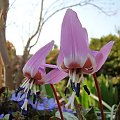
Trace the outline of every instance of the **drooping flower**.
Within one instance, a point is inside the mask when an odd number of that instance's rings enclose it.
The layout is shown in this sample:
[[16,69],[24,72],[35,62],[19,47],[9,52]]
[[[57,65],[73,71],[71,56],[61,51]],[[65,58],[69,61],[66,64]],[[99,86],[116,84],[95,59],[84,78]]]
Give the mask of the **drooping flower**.
[[[86,30],[81,24],[76,13],[76,12],[72,11],[74,10],[68,9],[65,14],[64,18],[63,19],[61,30],[61,35],[60,52],[58,58],[58,63],[57,63],[60,68],[61,69],[67,73],[69,74],[69,80],[67,86],[65,90],[65,94],[66,94],[69,84],[71,84],[71,87],[78,97],[79,95],[80,87],[80,83],[84,80],[83,75],[84,74],[92,74],[98,71],[102,66],[106,60],[109,54],[114,42],[112,41],[111,41],[104,46],[100,51],[93,51],[89,48],[88,35]],[[86,85],[85,88],[86,90]]]
[[[25,95],[25,99],[24,103],[21,108],[22,109],[23,109],[27,110],[27,106],[28,100],[31,95],[34,95],[34,100],[37,95],[35,94],[37,93],[41,90],[39,89],[38,89],[40,85],[45,84],[53,84],[57,83],[57,82],[65,77],[66,77],[67,74],[62,71],[59,70],[57,66],[53,65],[46,64],[45,61],[46,57],[52,48],[54,43],[54,41],[51,41],[51,42],[47,44],[36,52],[32,57],[28,60],[23,69],[23,73],[25,77],[25,81],[23,83],[18,89],[16,92],[17,95],[21,90]],[[55,68],[48,73],[46,73],[45,69],[46,67]]]

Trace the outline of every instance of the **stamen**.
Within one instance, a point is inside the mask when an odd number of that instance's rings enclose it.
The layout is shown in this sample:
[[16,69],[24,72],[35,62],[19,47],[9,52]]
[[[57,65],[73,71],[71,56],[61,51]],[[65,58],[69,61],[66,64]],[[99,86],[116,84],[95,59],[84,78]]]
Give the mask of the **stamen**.
[[30,83],[29,83],[25,86],[24,91],[24,92],[28,91],[28,89],[30,85]]
[[33,88],[33,94],[34,92],[33,97],[33,104],[35,104],[36,98],[36,85],[34,83]]
[[74,92],[75,90],[75,83],[72,82],[72,79],[71,82],[71,87]]
[[81,75],[78,81],[80,82],[78,83],[83,83],[84,81],[83,73],[81,73]]
[[27,78],[22,84],[20,87],[22,87],[27,83],[25,82],[29,82],[29,81]]
[[65,104],[65,107],[69,108],[68,107],[70,104],[73,109],[73,107],[75,95],[75,92],[73,92],[69,99],[67,104]]
[[36,95],[34,93],[33,95],[33,104],[35,104],[36,99]]
[[70,76],[66,87],[68,87],[70,83],[71,79]]
[[68,92],[68,87],[66,87],[65,90],[64,94],[65,92],[65,97]]
[[86,91],[89,96],[90,94],[90,92],[86,85],[83,86],[85,91]]
[[65,95],[65,97],[68,92],[68,88],[71,80],[71,78],[70,76],[67,84],[67,85],[65,89],[65,93],[64,91]]
[[31,90],[29,90],[27,94],[27,99],[29,99],[30,98]]
[[72,78],[72,82],[75,82],[76,80],[76,70],[74,70],[73,73]]
[[27,109],[28,99],[25,99],[24,103],[21,108],[23,111],[23,109],[27,111]]
[[29,85],[30,79],[28,80],[27,78],[27,82],[25,84],[21,85],[23,89],[24,87],[25,89],[25,87],[28,83]]
[[17,91],[16,89],[15,96],[16,98],[18,94],[18,93],[24,89],[24,88],[19,87]]
[[36,85],[34,83],[33,88],[33,92],[36,96]]
[[80,83],[77,83],[77,85],[76,90],[77,88],[76,94],[78,98],[80,95]]
[[34,81],[34,80],[32,80],[30,86],[30,91],[33,85]]

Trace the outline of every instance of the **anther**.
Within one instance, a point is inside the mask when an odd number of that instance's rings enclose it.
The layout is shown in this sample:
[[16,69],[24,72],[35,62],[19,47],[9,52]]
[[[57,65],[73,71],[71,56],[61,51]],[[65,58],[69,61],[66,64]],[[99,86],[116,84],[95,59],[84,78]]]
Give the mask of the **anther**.
[[68,87],[66,87],[64,93],[65,93],[65,97],[68,92]]
[[77,83],[76,90],[76,94],[78,98],[80,95],[80,83]]
[[90,92],[86,85],[83,86],[85,91],[86,91],[89,96],[90,94]]
[[16,90],[15,95],[16,98],[18,94],[18,93],[24,89],[25,88],[20,87]]
[[29,99],[31,92],[31,90],[29,90],[27,95],[27,99]]
[[33,98],[33,104],[35,104],[36,99],[36,95],[34,93]]
[[75,91],[75,84],[76,83],[72,82],[72,80],[70,81],[72,90]]

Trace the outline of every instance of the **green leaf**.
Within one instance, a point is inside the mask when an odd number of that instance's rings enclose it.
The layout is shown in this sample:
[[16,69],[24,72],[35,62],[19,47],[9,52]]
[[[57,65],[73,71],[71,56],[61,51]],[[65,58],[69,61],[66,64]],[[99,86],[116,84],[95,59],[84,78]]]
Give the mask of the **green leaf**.
[[[74,115],[68,112],[63,112],[64,119],[67,120],[78,120],[78,118]],[[60,115],[58,110],[55,115],[56,117],[60,118]]]
[[5,115],[3,120],[9,120],[9,118],[10,114],[7,114]]
[[87,112],[85,115],[86,120],[98,120],[97,116],[93,107],[91,107]]
[[49,98],[54,98],[54,96],[51,86],[48,84],[45,85],[46,94],[47,94]]

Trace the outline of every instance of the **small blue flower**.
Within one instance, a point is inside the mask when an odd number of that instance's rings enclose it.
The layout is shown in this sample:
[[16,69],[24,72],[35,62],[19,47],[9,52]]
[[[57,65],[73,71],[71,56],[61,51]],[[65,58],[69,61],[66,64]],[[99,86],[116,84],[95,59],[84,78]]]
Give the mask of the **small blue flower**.
[[42,97],[41,100],[42,98],[42,102],[39,102],[37,99],[34,103],[30,100],[29,99],[28,104],[31,104],[34,109],[41,110],[50,110],[50,111],[55,108],[57,108],[57,104],[55,102],[54,98],[47,99],[49,98],[46,97]]
[[10,99],[11,100],[19,102],[24,100],[25,98],[25,94],[21,94],[20,91],[17,95],[14,91],[14,93],[12,93],[12,95]]
[[28,104],[32,105],[33,108],[39,110],[45,110],[44,105],[43,103],[40,103],[37,99],[34,104],[33,101],[29,100],[28,100]]
[[66,109],[64,105],[62,108],[63,113],[64,112],[67,112],[73,114],[74,114],[74,111],[71,109]]
[[1,120],[4,116],[4,114],[0,114],[0,118]]

